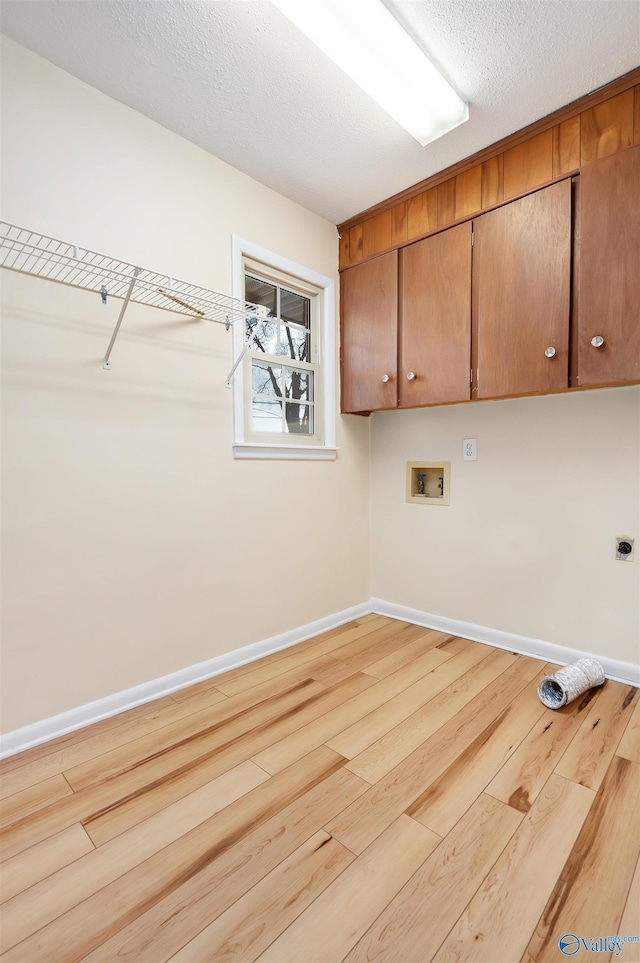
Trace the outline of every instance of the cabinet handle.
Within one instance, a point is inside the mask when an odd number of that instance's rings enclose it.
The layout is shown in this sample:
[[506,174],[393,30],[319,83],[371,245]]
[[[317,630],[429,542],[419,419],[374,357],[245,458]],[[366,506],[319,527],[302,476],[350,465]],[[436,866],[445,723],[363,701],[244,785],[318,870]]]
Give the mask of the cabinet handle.
[[416,379],[416,374],[412,371],[411,371],[407,373],[407,380],[411,381]]
[[388,374],[384,374],[382,377],[382,382],[386,384],[387,383],[390,381],[390,377]]
[[603,346],[605,342],[604,336],[597,335],[592,338],[590,343],[594,347],[599,348]]
[[547,358],[551,358],[555,356],[556,354],[556,348],[552,346],[550,346],[546,348],[544,353]]

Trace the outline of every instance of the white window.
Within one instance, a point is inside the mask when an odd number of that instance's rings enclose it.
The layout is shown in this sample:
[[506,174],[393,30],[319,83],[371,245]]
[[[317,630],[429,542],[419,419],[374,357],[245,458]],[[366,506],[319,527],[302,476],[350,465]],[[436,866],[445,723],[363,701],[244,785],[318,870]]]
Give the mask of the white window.
[[244,326],[234,326],[234,357],[246,351],[234,377],[235,456],[256,458],[335,458],[335,402],[334,285],[332,280],[234,237],[233,242],[234,278],[234,297],[259,305],[258,310],[247,315]]

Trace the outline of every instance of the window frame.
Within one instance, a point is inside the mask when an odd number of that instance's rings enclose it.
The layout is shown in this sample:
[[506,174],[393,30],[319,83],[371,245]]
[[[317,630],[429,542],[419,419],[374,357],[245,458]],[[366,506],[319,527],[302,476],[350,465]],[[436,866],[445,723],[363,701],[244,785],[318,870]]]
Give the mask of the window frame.
[[[322,417],[323,404],[321,371],[322,367],[321,347],[319,336],[323,290],[302,282],[297,278],[245,257],[243,261],[243,277],[252,276],[276,287],[280,293],[287,290],[309,300],[309,324],[308,329],[309,360],[299,361],[286,354],[268,354],[257,349],[254,344],[249,346],[243,358],[244,370],[243,374],[246,395],[244,401],[244,439],[253,444],[269,444],[292,443],[306,446],[323,446],[324,423]],[[284,369],[306,372],[311,375],[313,386],[312,405],[314,431],[307,434],[289,434],[285,431],[273,432],[256,432],[253,427],[253,405],[255,397],[252,387],[253,362],[266,367],[281,368],[284,386]],[[280,399],[282,421],[284,422],[286,398]],[[252,301],[251,297],[247,296],[245,283],[245,300]],[[265,401],[277,396],[265,395]],[[283,316],[280,309],[277,317]]]
[[[234,431],[233,452],[235,458],[332,460],[336,458],[335,283],[332,279],[236,236],[232,236],[232,287],[234,299],[244,300],[244,275],[253,271],[269,280],[270,274],[275,283],[286,288],[289,283],[295,291],[318,293],[315,301],[316,329],[313,335],[315,346],[312,351],[317,357],[312,363],[297,363],[283,355],[281,362],[290,366],[314,369],[314,393],[318,401],[314,402],[315,434],[308,436],[265,434],[264,438],[251,430],[251,361],[271,357],[260,352],[247,351],[242,364],[236,369],[233,382],[234,404]],[[236,323],[233,327],[233,357],[238,358],[244,347],[244,324]]]

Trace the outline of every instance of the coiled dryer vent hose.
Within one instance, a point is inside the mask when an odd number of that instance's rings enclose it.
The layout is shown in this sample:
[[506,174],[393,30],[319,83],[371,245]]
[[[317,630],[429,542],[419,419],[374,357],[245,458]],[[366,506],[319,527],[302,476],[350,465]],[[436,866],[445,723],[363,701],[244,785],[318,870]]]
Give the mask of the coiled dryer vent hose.
[[606,678],[602,667],[595,659],[580,659],[574,663],[567,665],[551,675],[543,678],[538,685],[538,694],[543,704],[552,709],[558,709],[568,704],[592,687],[602,685]]

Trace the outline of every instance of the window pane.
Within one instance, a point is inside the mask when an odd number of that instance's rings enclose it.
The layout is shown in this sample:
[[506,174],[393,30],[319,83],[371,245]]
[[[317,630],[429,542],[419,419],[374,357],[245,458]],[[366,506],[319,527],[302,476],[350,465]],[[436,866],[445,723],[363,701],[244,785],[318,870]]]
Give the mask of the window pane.
[[284,356],[287,356],[293,360],[304,361],[309,361],[309,332],[301,328],[282,325],[280,328],[280,342],[279,353]]
[[280,367],[254,361],[252,364],[252,391],[254,395],[269,395],[282,397],[282,370]]
[[285,397],[293,400],[298,399],[305,401],[313,401],[313,372],[284,368],[285,388]]
[[286,405],[286,416],[287,430],[290,433],[303,434],[313,434],[314,429],[313,424],[313,405],[287,402]]
[[259,432],[282,433],[283,430],[281,402],[276,399],[271,400],[266,396],[258,398],[254,398],[252,404],[252,431]]
[[255,304],[266,306],[274,317],[277,313],[277,287],[274,285],[246,273],[245,278],[245,299]]
[[278,330],[280,326],[275,320],[266,320],[257,318],[254,316],[247,316],[245,319],[245,336],[250,350],[258,350],[267,354],[278,355]]
[[281,288],[281,318],[286,321],[299,325],[308,329],[310,326],[310,299]]

